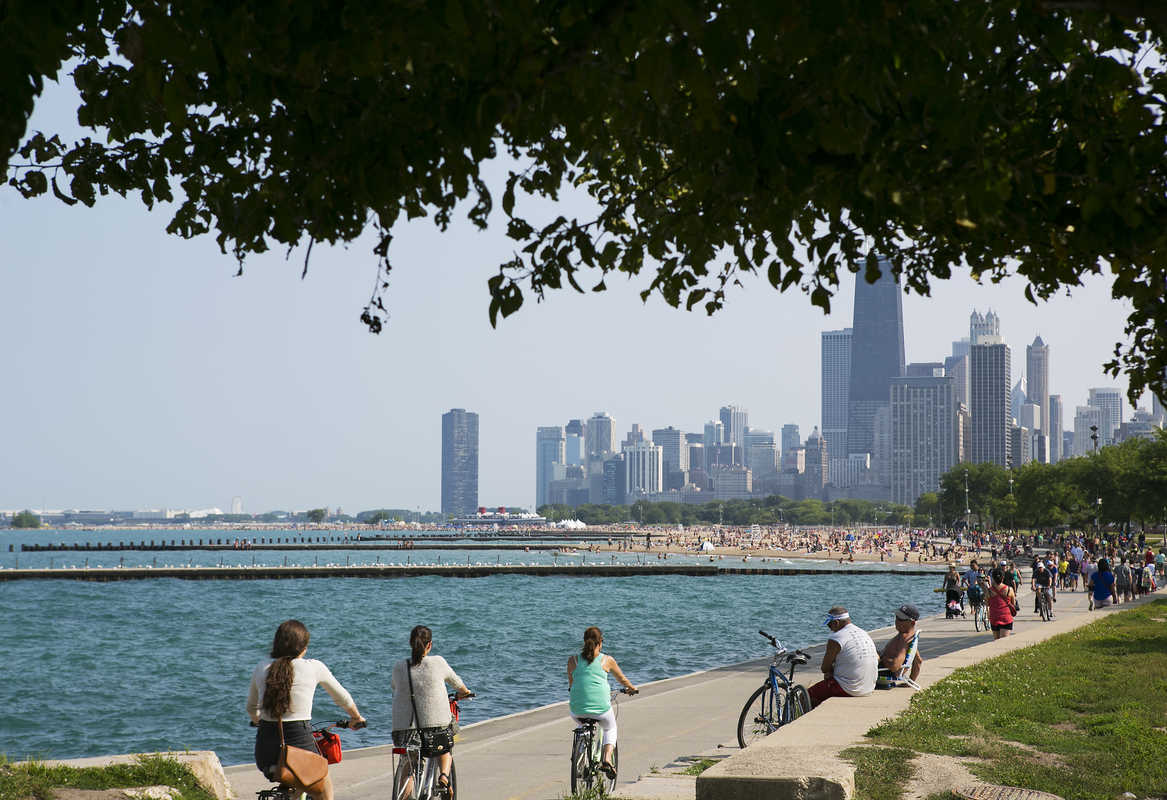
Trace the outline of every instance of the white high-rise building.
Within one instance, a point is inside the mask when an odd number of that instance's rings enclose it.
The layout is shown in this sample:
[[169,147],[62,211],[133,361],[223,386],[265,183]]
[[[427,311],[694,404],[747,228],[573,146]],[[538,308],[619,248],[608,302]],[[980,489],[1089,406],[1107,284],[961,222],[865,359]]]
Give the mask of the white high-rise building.
[[852,327],[838,330],[824,331],[821,335],[821,412],[822,434],[827,443],[829,458],[834,459],[845,459],[847,455],[847,428],[852,341]]
[[745,440],[744,438],[745,432],[748,427],[748,412],[743,408],[733,405],[721,407],[719,415],[723,428],[724,441],[744,447]]
[[1027,396],[1029,402],[1039,406],[1041,423],[1040,427],[1043,431],[1048,430],[1051,417],[1049,407],[1049,346],[1045,344],[1040,336],[1036,336],[1032,344],[1028,345],[1026,349]]
[[650,441],[638,441],[623,446],[623,453],[625,458],[626,474],[625,494],[631,499],[638,495],[660,493],[663,489],[663,449]]
[[1063,450],[1062,444],[1063,434],[1063,405],[1061,395],[1050,394],[1049,399],[1049,407],[1050,411],[1049,422],[1045,427],[1048,439],[1049,459],[1050,463],[1055,463],[1068,456]]
[[[1095,442],[1092,436],[1097,435],[1097,445],[1099,449],[1104,443],[1103,434],[1105,411],[1101,408],[1094,406],[1088,405],[1086,406],[1077,406],[1074,420],[1073,439],[1073,456],[1082,456],[1094,452]],[[1092,425],[1095,430],[1091,430]]]
[[1099,446],[1107,445],[1114,443],[1116,434],[1123,421],[1123,400],[1122,393],[1119,389],[1111,387],[1098,387],[1089,389],[1088,405],[1102,409],[1104,414],[1100,432]]
[[231,505],[231,514],[235,515],[239,515],[244,513],[242,496],[236,496],[232,498]]
[[704,424],[704,446],[707,450],[712,447],[726,442],[724,426],[720,421],[709,421]]

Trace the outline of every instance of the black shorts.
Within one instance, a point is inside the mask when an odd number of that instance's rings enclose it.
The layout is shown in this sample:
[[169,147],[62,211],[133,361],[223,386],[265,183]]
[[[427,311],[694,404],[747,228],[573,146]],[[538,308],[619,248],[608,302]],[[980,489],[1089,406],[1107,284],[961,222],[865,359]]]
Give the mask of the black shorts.
[[994,631],[1009,630],[1013,630],[1013,622],[1008,623],[1000,624],[992,624],[990,628]]
[[[257,730],[254,753],[256,766],[271,779],[271,770],[278,764],[280,755],[280,736],[278,723],[261,720]],[[319,752],[312,734],[311,722],[306,720],[300,721],[285,721],[283,725],[285,742],[288,746],[297,747],[315,753]]]

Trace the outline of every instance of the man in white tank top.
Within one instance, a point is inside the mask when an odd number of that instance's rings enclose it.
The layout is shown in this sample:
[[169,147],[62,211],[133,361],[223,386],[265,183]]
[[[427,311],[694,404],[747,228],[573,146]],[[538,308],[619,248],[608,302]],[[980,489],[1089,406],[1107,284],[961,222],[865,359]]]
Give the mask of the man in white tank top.
[[865,696],[874,692],[878,671],[878,654],[875,644],[867,632],[852,623],[845,607],[837,606],[830,609],[824,625],[831,630],[821,668],[825,678],[807,689],[814,708],[829,697]]

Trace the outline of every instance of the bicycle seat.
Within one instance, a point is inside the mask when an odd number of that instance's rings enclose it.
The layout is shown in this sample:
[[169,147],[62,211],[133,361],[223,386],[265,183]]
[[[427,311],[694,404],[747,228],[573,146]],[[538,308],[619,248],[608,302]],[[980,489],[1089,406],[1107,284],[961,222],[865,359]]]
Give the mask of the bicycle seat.
[[787,661],[795,664],[804,665],[809,662],[809,656],[802,653],[794,653],[786,656]]

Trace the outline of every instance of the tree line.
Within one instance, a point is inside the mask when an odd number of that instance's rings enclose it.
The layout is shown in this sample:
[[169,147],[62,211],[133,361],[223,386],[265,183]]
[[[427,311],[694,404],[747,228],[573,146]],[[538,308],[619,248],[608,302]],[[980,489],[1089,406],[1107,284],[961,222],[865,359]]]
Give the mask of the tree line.
[[586,504],[576,507],[556,504],[540,506],[538,512],[550,521],[573,519],[592,525],[625,523],[695,525],[723,524],[736,526],[793,524],[800,525],[854,524],[858,523],[900,525],[911,523],[913,514],[911,507],[897,504],[853,499],[843,499],[827,502],[816,499],[793,500],[777,494],[762,498],[736,499],[698,504],[638,501],[630,505]]
[[1087,455],[1051,464],[1032,462],[1013,469],[994,464],[960,463],[942,476],[939,491],[922,494],[915,505],[915,519],[931,518],[938,524],[957,525],[967,517],[973,527],[1041,529],[1070,528],[1088,530],[1096,525],[1130,529],[1163,525],[1167,519],[1167,431],[1159,430],[1153,439],[1131,439]]

